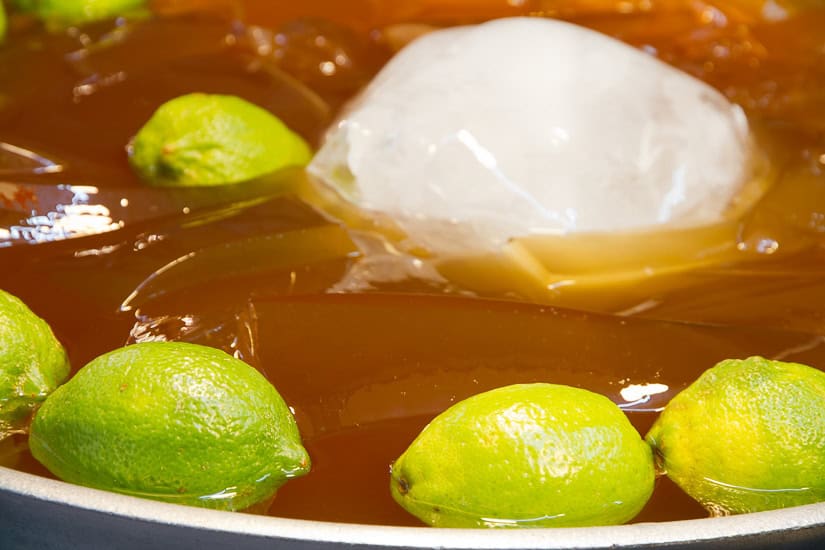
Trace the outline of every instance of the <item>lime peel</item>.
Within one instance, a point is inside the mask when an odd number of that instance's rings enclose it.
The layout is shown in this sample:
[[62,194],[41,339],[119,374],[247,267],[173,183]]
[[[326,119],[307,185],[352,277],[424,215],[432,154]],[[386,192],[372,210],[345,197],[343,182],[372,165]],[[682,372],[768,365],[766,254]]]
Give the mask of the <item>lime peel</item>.
[[821,474],[825,467],[825,373],[806,365],[752,357],[742,360],[726,360],[707,370],[692,384],[673,398],[645,437],[655,450],[662,470],[679,486],[714,515],[725,515],[774,509],[825,501],[825,481]]
[[471,397],[454,405],[431,422],[391,467],[391,491],[394,499],[409,512],[430,525],[442,527],[516,527],[605,525],[625,523],[639,512],[651,495],[655,476],[651,451],[618,407],[606,397],[581,389],[549,384],[523,384],[500,388]]
[[5,12],[5,9],[2,2],[0,2],[0,44],[4,41],[6,35],[7,29],[7,16]]
[[161,186],[203,186],[229,184],[251,179],[291,166],[303,166],[309,162],[312,153],[307,143],[270,112],[239,97],[224,95],[194,93],[175,98],[161,105],[150,119],[138,132],[129,147],[129,161],[134,170],[148,183]]
[[170,502],[237,511],[271,498],[286,480],[309,472],[310,458],[303,447],[293,415],[274,387],[254,368],[217,349],[180,342],[153,342],[127,346],[94,359],[48,399],[35,416],[31,429],[30,446],[33,456],[60,479],[81,485]]
[[0,289],[0,440],[11,434],[25,431],[26,424],[33,410],[68,377],[70,370],[69,360],[64,348],[54,335],[48,324],[34,313],[18,298]]
[[17,5],[22,11],[34,13],[38,18],[45,22],[48,27],[56,30],[72,26],[81,25],[112,18],[139,13],[146,8],[147,0],[41,0],[25,1],[17,0]]

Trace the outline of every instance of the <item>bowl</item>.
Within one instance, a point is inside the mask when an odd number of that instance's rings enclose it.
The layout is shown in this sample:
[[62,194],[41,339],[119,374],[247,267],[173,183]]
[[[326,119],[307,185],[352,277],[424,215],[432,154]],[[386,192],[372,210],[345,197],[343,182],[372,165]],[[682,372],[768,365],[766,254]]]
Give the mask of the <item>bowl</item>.
[[230,547],[238,550],[269,549],[402,549],[424,548],[461,549],[621,549],[666,548],[686,550],[716,548],[821,548],[825,540],[825,503],[780,510],[719,518],[605,527],[499,531],[378,526],[281,519],[171,505],[79,487],[0,467],[0,522],[4,548],[78,549],[115,547],[126,550],[151,547],[199,550]]
[[[110,80],[87,80],[70,100],[47,94],[40,117],[9,119],[0,142],[0,235],[5,240],[27,235],[44,242],[33,248],[0,241],[0,259],[20,267],[0,271],[0,286],[18,289],[59,328],[76,366],[109,349],[141,338],[141,330],[180,330],[162,323],[175,316],[185,294],[236,299],[225,279],[263,288],[261,274],[289,275],[280,284],[292,294],[296,272],[289,263],[279,263],[277,252],[328,244],[300,260],[318,267],[304,287],[298,276],[298,296],[264,296],[253,317],[274,334],[287,334],[286,339],[267,338],[259,349],[265,358],[288,356],[299,372],[278,378],[288,400],[297,402],[299,422],[318,429],[320,414],[298,390],[304,384],[330,402],[334,397],[319,381],[333,371],[314,371],[332,350],[351,349],[365,323],[384,334],[417,334],[434,342],[428,351],[411,339],[398,338],[359,354],[361,371],[337,372],[340,381],[382,367],[392,350],[405,360],[399,373],[404,376],[419,363],[433,360],[438,367],[473,355],[488,368],[503,359],[512,379],[541,377],[537,358],[552,356],[563,366],[574,354],[581,363],[605,361],[616,349],[627,366],[640,359],[634,382],[665,381],[669,392],[637,402],[640,414],[648,414],[693,378],[691,358],[704,368],[735,353],[761,354],[824,365],[820,323],[821,265],[796,265],[797,252],[816,248],[824,231],[820,173],[811,167],[812,133],[818,127],[789,106],[791,124],[772,128],[795,145],[779,153],[794,159],[781,176],[799,184],[778,186],[744,220],[724,230],[728,250],[702,244],[698,252],[674,247],[670,236],[640,249],[646,257],[678,255],[675,266],[644,265],[644,258],[627,256],[627,241],[608,234],[599,243],[511,243],[512,255],[489,263],[437,264],[433,272],[493,300],[429,296],[444,289],[422,285],[411,295],[369,296],[324,294],[365,247],[381,248],[389,242],[344,230],[340,224],[285,195],[281,176],[217,191],[143,188],[123,162],[97,166],[78,155],[89,150],[106,159],[123,153],[123,145],[165,95],[187,92],[176,77],[182,74],[207,87],[219,87],[204,75],[214,70],[233,83],[233,91],[276,111],[286,102],[295,107],[280,114],[306,136],[319,136],[341,102],[368,79],[357,71],[349,85],[337,89],[315,73],[303,81],[288,72],[302,67],[258,65],[257,82],[265,81],[264,91],[246,82],[251,44],[265,50],[274,43],[264,28],[231,27],[240,48],[215,53],[214,38],[227,39],[225,26],[207,18],[205,40],[186,41],[185,56],[153,45],[181,35],[178,20],[155,27],[124,27],[126,39],[103,23],[80,40],[105,44],[68,58],[82,61],[75,70],[112,70],[106,47],[163,50],[158,67],[136,66],[133,73],[147,99],[122,109],[134,90],[121,86],[117,71]],[[687,548],[819,548],[825,546],[825,503],[730,517],[637,523],[613,527],[478,531],[292,519],[182,507],[77,486],[0,466],[0,525],[3,548],[271,548]],[[374,69],[383,61],[363,54],[349,34],[314,18],[285,25],[301,52],[315,32],[333,34],[347,53]],[[459,395],[477,390],[453,379],[448,391],[430,396],[425,388],[409,399],[411,415],[433,416]],[[599,257],[611,270],[549,272],[526,257],[597,256],[604,248],[613,252]],[[25,71],[15,83],[18,94],[41,88],[46,74],[56,87],[76,84],[77,75],[54,70],[37,75]],[[342,426],[357,426],[366,411],[379,410],[378,418],[392,418],[401,402],[392,395],[370,410],[358,394]],[[591,383],[618,402],[621,377],[597,372]],[[248,311],[195,310],[190,317],[245,322]],[[657,37],[687,58],[683,65],[701,73],[694,60],[707,53]],[[651,333],[646,317],[671,321],[659,326],[655,350],[634,355]],[[654,283],[656,292],[675,292],[682,307],[668,308],[648,298]],[[520,373],[501,350],[518,348],[534,370]],[[217,275],[208,266],[241,258],[264,259]],[[393,27],[390,43],[431,29],[419,24]],[[355,29],[360,25],[332,1],[315,2]],[[678,7],[668,12],[674,37],[687,32]],[[108,143],[72,132],[87,125],[108,133]],[[752,270],[747,262],[728,272],[719,265],[737,262],[741,252],[767,270]],[[587,320],[594,333],[570,338],[564,328]],[[470,19],[513,14],[514,7],[537,2],[508,2],[513,9],[474,13]],[[615,32],[614,20],[585,12],[583,19]],[[425,19],[438,25],[460,16],[447,1],[444,21],[425,11]],[[308,329],[325,323],[326,346],[318,346]],[[231,347],[224,335],[194,332],[188,339],[204,338]],[[387,7],[392,25],[414,16]],[[638,41],[646,32],[636,24],[627,27],[629,41]],[[661,378],[654,367],[671,357],[673,368]],[[516,288],[522,302],[502,300],[503,292]],[[49,38],[48,47],[63,52],[67,41]],[[432,387],[446,384],[436,371],[427,375]],[[72,308],[58,309],[48,302],[57,295]],[[260,361],[241,341],[235,352]],[[384,267],[379,256],[358,275]],[[439,311],[440,324],[428,324],[437,314],[420,313],[429,306]],[[124,249],[148,250],[134,262]],[[694,302],[689,299],[694,288],[709,290]],[[177,1],[157,1],[174,13]],[[408,267],[428,264],[410,255]],[[791,51],[811,45],[790,40]],[[6,220],[24,218],[11,232]],[[188,257],[175,243],[199,252]],[[250,0],[265,21],[268,11]],[[723,299],[737,307],[717,309]],[[31,215],[32,199],[42,215]],[[109,274],[120,266],[130,273]],[[396,373],[387,369],[384,383]]]

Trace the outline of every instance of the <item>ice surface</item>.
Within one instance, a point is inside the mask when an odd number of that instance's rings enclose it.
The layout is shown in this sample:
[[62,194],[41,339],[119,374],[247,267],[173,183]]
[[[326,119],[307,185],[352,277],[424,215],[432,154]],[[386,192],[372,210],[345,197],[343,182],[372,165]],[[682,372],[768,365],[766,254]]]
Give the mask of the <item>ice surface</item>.
[[416,40],[393,59],[327,133],[326,140],[309,170],[358,206],[392,216],[414,241],[442,253],[463,253],[472,250],[492,250],[513,237],[535,234],[557,234],[711,224],[722,219],[749,175],[750,142],[748,124],[743,112],[706,84],[612,38],[563,22],[534,18],[513,18],[435,32]]

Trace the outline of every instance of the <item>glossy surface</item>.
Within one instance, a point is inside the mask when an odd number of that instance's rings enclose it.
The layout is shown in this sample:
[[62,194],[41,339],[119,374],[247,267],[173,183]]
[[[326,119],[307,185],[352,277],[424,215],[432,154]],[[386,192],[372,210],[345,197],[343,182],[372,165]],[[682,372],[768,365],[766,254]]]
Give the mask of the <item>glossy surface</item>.
[[[603,393],[624,407],[642,434],[668,399],[718,360],[757,354],[825,367],[821,306],[825,297],[825,258],[821,245],[825,224],[825,108],[824,11],[775,22],[758,22],[755,16],[724,5],[698,10],[678,2],[666,10],[620,14],[611,9],[568,14],[575,21],[612,34],[706,80],[744,108],[764,128],[769,157],[778,175],[763,201],[725,233],[726,260],[657,278],[587,279],[601,267],[577,261],[561,268],[559,292],[535,296],[531,282],[489,260],[446,266],[393,251],[390,238],[377,238],[365,222],[349,230],[311,205],[327,206],[296,171],[217,190],[161,190],[144,188],[128,166],[124,145],[162,101],[192,91],[236,94],[267,108],[315,145],[339,106],[359,88],[390,54],[398,23],[438,23],[520,13],[505,2],[483,2],[485,9],[444,4],[442,13],[427,2],[346,5],[315,1],[283,7],[268,2],[158,2],[158,8],[178,15],[126,25],[99,24],[74,34],[48,35],[18,17],[0,54],[0,234],[0,286],[18,295],[52,324],[76,367],[127,342],[172,338],[213,345],[234,353],[263,371],[293,408],[314,465],[313,473],[284,487],[268,512],[281,517],[393,525],[419,524],[394,504],[387,489],[388,468],[429,419],[459,399],[504,384],[538,381],[575,385]],[[621,274],[667,264],[672,240],[659,247],[634,240],[594,249]],[[639,522],[703,517],[705,511],[662,478]],[[43,474],[24,449],[23,438],[5,444],[1,464]],[[185,10],[187,3],[210,7],[194,16]],[[295,18],[323,14],[325,20]]]
[[604,396],[578,388],[553,384],[536,383],[505,386],[472,396],[453,405],[430,422],[391,467],[391,492],[395,501],[414,516],[435,527],[494,528],[575,527],[621,525],[633,519],[645,505],[653,492],[656,474],[652,449],[642,440],[621,409]]
[[232,511],[243,510],[269,501],[284,482],[308,473],[311,461],[301,443],[297,426],[284,400],[260,373],[245,363],[215,348],[182,342],[147,342],[113,350],[86,365],[48,398],[38,410],[29,430],[29,448],[34,458],[63,481],[167,502]]
[[825,372],[798,364],[750,357],[745,359],[723,361],[704,373],[694,383],[672,399],[646,436],[660,458],[662,468],[675,483],[715,514],[726,515],[776,509],[825,501],[820,472],[824,459],[822,451],[825,438]]

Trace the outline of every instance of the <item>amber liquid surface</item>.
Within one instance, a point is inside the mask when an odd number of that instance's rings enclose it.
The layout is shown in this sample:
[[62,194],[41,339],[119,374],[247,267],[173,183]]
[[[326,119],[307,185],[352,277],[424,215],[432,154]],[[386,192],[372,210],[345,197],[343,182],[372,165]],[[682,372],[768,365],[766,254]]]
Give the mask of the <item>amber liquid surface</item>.
[[[8,42],[0,52],[0,175],[0,287],[19,296],[49,322],[68,349],[74,368],[125,343],[156,339],[180,339],[224,348],[262,370],[293,408],[314,465],[311,474],[284,485],[268,511],[274,516],[375,524],[419,525],[390,498],[388,467],[430,419],[458,400],[487,389],[518,382],[542,381],[573,385],[603,393],[621,405],[643,435],[668,399],[720,359],[761,355],[825,367],[825,250],[825,9],[768,23],[734,4],[669,3],[667,8],[622,13],[610,3],[574,2],[560,12],[531,1],[516,9],[505,2],[332,2],[155,1],[156,17],[141,21],[96,24],[76,32],[50,35],[26,17],[14,16]],[[635,307],[615,311],[590,295],[586,306],[561,308],[517,295],[490,295],[421,277],[379,282],[355,292],[340,292],[339,283],[368,256],[348,229],[301,198],[304,176],[295,170],[225,189],[161,190],[144,186],[128,168],[125,146],[162,101],[193,91],[235,94],[265,106],[316,145],[341,106],[391,57],[396,37],[422,28],[524,13],[561,16],[611,34],[709,82],[738,104],[766,131],[777,178],[765,197],[742,221],[736,237],[742,259],[681,274],[670,284],[646,295],[643,280],[632,291],[643,296]],[[707,514],[666,479],[660,479],[650,504],[635,521],[660,521],[701,517]],[[83,236],[59,233],[77,212],[66,207],[93,204],[106,207],[107,231]],[[48,476],[20,444],[19,452],[3,454],[3,464]],[[621,391],[633,384],[663,384],[668,390],[631,401]],[[607,305],[615,289],[600,288]]]

